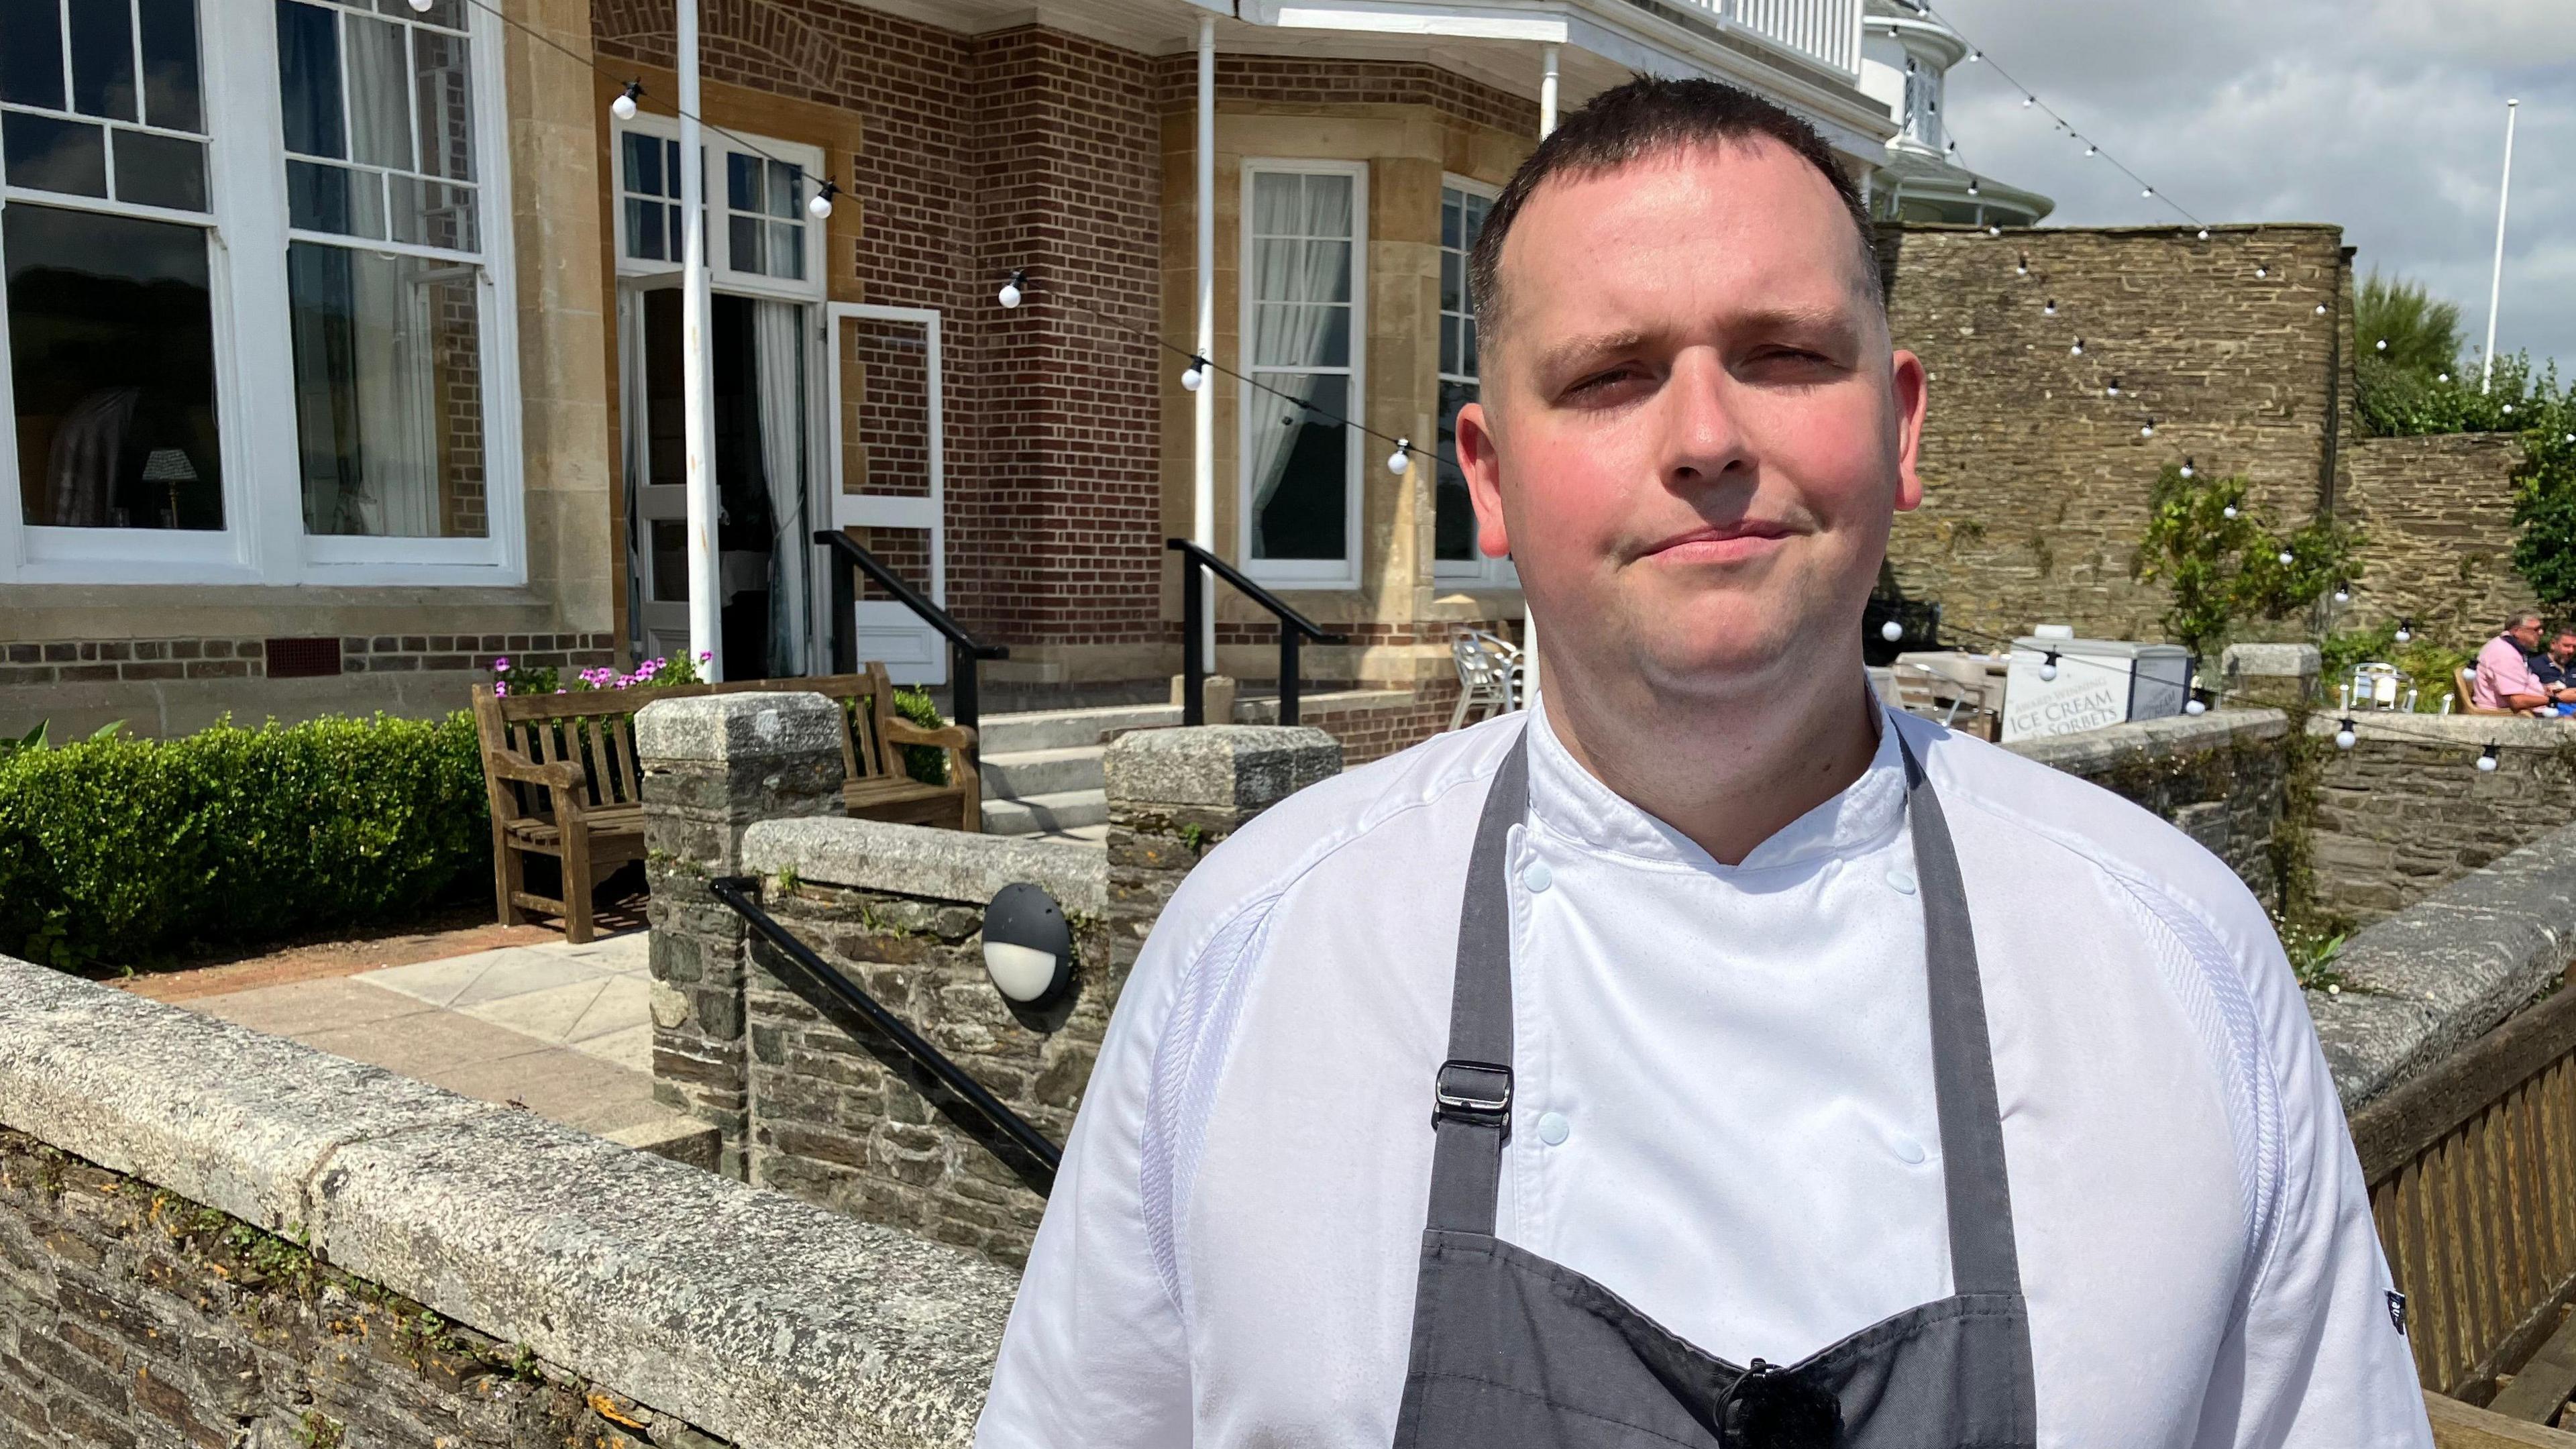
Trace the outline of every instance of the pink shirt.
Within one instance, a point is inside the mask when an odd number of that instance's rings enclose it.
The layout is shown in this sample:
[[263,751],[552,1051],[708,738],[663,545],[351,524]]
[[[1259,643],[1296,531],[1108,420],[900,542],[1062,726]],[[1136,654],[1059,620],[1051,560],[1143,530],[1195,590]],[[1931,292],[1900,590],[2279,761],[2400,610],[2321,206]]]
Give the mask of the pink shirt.
[[2478,708],[2495,709],[2510,708],[2506,696],[2517,694],[2545,696],[2547,691],[2530,669],[2525,655],[2511,639],[2499,636],[2488,641],[2477,654],[2472,687],[2472,701]]

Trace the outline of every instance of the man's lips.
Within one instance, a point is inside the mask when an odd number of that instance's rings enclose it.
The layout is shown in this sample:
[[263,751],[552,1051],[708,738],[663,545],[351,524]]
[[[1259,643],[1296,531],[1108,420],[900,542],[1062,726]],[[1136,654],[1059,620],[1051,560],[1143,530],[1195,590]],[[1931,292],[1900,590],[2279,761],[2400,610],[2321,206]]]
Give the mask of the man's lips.
[[1793,532],[1783,525],[1769,521],[1748,519],[1722,525],[1703,526],[1667,537],[1645,548],[1638,557],[1668,563],[1723,563],[1740,561],[1765,554]]

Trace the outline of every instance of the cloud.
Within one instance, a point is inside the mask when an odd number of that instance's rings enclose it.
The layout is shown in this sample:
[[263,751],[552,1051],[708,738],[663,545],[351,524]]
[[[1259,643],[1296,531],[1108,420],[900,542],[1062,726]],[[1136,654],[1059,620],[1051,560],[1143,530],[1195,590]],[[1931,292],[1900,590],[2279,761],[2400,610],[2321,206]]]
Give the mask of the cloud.
[[2025,88],[2148,182],[2206,221],[2322,221],[2342,224],[2358,271],[2403,274],[2459,304],[2469,342],[2484,337],[2507,96],[2520,98],[2498,349],[2559,358],[2576,371],[2576,166],[2576,22],[2568,0],[2264,0],[2177,0],[2161,6],[2119,6],[2051,0],[1936,0],[1942,13],[1990,57],[1951,70],[1945,110],[1964,163],[2058,199],[2050,224],[2095,225],[2180,221],[2170,209],[2022,102]]

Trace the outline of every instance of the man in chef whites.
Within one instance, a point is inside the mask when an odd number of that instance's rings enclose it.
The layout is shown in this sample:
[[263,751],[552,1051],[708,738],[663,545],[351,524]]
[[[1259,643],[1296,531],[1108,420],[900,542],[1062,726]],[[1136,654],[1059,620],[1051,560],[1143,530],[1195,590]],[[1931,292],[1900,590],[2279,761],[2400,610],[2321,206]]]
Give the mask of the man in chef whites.
[[1856,190],[1805,123],[1715,82],[1638,80],[1593,100],[1540,146],[1493,208],[1475,255],[1485,395],[1457,424],[1485,552],[1513,555],[1546,644],[1544,701],[1304,790],[1201,862],[1161,918],[1116,1008],[1006,1334],[977,1442],[985,1449],[1398,1445],[1402,1449],[2072,1446],[2424,1446],[2431,1442],[2404,1331],[2332,1081],[2266,913],[2222,863],[2152,816],[2093,786],[1875,703],[1863,680],[1860,620],[1897,511],[1916,507],[1924,369],[1894,349]]

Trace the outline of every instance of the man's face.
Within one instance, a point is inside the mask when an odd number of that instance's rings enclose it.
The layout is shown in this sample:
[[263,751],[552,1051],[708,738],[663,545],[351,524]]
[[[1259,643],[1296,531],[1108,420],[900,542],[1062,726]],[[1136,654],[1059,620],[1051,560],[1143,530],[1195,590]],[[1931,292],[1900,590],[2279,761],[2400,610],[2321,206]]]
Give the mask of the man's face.
[[1507,313],[1487,351],[1482,403],[1462,410],[1457,435],[1485,554],[1511,554],[1543,627],[1548,671],[1600,684],[1638,676],[1660,692],[1749,697],[1795,672],[1857,665],[1860,614],[1883,558],[1894,511],[1917,506],[1916,450],[1924,407],[1923,370],[1910,353],[1891,351],[1884,314],[1865,290],[1852,222],[1829,182],[1787,148],[1765,139],[1652,156],[1604,175],[1554,178],[1532,195],[1506,240],[1501,266]]
[[2549,652],[2552,659],[2564,666],[2576,657],[2576,633],[2568,633],[2562,632],[2551,641]]
[[2538,649],[2542,628],[2537,620],[2518,621],[2509,634],[2526,654]]

